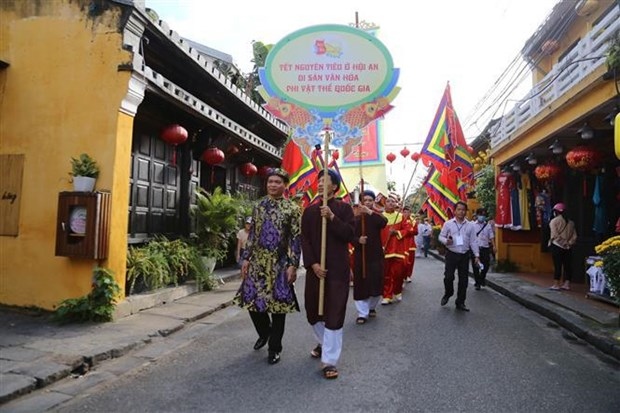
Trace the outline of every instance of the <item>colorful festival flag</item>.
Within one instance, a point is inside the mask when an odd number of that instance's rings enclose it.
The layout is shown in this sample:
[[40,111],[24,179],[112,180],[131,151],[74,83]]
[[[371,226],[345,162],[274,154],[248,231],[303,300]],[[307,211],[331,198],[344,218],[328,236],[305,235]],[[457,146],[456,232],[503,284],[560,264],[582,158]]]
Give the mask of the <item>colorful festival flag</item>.
[[429,198],[423,203],[421,209],[426,212],[426,214],[429,218],[433,220],[436,225],[441,225],[450,218],[448,215],[439,205]]
[[287,192],[288,196],[293,197],[304,194],[310,186],[315,170],[314,166],[310,159],[306,156],[292,139],[289,139],[285,147],[283,156],[281,166],[289,175],[290,180]]
[[[312,151],[311,158],[305,155],[293,140],[289,140],[285,147],[281,167],[289,173],[290,180],[286,195],[289,197],[299,197],[303,208],[312,203],[318,194],[318,174],[323,168],[323,160],[321,150],[315,149]],[[341,184],[339,190],[334,196],[341,198],[346,202],[349,202],[349,193],[341,174],[335,159],[331,159],[329,163],[329,168],[335,170],[341,178]]]
[[467,186],[473,184],[473,164],[469,148],[466,142],[462,128],[452,104],[449,82],[446,87],[425,142],[420,152],[420,158],[429,169],[427,176],[423,183],[429,198],[425,204],[426,209],[435,216],[438,220],[443,222],[453,215],[455,204],[460,200],[466,199]]
[[456,173],[459,179],[469,184],[473,178],[473,162],[466,143],[463,131],[455,111],[453,107],[452,102],[449,82],[446,87],[425,142],[420,152],[420,158],[426,166],[434,165],[435,168],[442,173],[447,170],[451,174]]
[[430,199],[444,211],[453,211],[456,203],[461,199],[457,196],[458,190],[456,186],[457,182],[453,177],[453,185],[446,185],[446,181],[445,177],[450,174],[440,174],[438,170],[433,166],[431,165],[426,179],[423,184]]

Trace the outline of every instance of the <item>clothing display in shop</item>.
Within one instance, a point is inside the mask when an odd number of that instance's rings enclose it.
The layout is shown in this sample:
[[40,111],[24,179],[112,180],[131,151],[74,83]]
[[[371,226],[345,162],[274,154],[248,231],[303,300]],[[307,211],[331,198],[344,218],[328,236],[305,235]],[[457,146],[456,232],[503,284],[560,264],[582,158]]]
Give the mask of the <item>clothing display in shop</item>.
[[496,226],[503,227],[512,224],[510,197],[510,193],[515,184],[511,173],[505,172],[501,172],[496,178],[496,183],[495,188],[497,192],[497,200],[495,222]]

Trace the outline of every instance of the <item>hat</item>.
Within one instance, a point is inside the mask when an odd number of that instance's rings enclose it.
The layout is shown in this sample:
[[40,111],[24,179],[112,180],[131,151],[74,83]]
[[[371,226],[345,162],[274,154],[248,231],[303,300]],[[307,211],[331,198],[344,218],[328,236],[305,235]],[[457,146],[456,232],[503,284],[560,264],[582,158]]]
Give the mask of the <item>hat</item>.
[[248,217],[245,219],[245,223],[253,224],[252,223],[252,217]]
[[270,168],[266,174],[266,178],[268,178],[275,175],[281,177],[287,185],[289,183],[290,179],[288,174],[284,169],[280,168]]
[[566,208],[564,203],[558,203],[553,206],[553,210],[555,210],[559,212],[564,212]]
[[[333,185],[334,184],[338,189],[340,186],[341,180],[340,176],[335,170],[331,169],[327,169],[328,174]],[[325,169],[321,169],[318,174],[318,178],[322,177],[324,174]]]

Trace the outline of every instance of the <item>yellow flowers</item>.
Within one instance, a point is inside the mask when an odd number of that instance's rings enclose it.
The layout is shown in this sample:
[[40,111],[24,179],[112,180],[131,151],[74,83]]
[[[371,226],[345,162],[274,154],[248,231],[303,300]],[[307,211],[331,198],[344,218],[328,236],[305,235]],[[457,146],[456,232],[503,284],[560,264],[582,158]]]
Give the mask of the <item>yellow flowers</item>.
[[596,267],[600,267],[599,268],[603,266],[603,261],[601,260],[597,260],[599,261],[594,262],[594,266]]
[[595,247],[595,252],[599,255],[608,253],[615,252],[616,249],[620,249],[620,236],[615,236],[606,240],[602,243],[596,246]]
[[609,288],[613,295],[615,295],[616,300],[620,305],[620,235],[609,238],[595,247],[596,253],[602,256],[602,270],[606,275]]

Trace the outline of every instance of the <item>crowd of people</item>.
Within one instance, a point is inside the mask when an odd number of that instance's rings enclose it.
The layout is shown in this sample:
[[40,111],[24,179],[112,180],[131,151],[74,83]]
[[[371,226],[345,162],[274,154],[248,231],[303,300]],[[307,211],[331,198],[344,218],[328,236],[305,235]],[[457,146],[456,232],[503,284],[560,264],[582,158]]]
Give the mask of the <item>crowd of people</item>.
[[[251,217],[245,221],[246,227],[240,231],[237,256],[240,263],[242,282],[235,298],[237,304],[248,311],[259,337],[253,347],[257,351],[268,344],[268,364],[275,364],[280,361],[286,314],[300,311],[294,287],[297,270],[302,260],[306,270],[304,300],[306,317],[316,341],[309,355],[321,360],[321,369],[324,379],[336,379],[339,374],[337,367],[343,344],[343,330],[351,282],[353,286],[353,298],[357,313],[356,324],[363,325],[376,316],[378,306],[398,303],[403,300],[403,288],[412,280],[416,255],[427,257],[431,241],[432,227],[427,217],[412,215],[409,205],[404,205],[398,194],[390,192],[386,198],[368,190],[363,192],[359,203],[352,205],[334,196],[342,183],[339,174],[331,170],[318,174],[318,199],[302,211],[299,205],[284,196],[289,177],[284,170],[275,168],[267,176],[267,195],[256,203]],[[494,252],[493,230],[486,220],[486,211],[478,210],[476,223],[465,220],[466,204],[460,201],[456,206],[455,217],[444,224],[438,240],[446,245],[447,251],[444,278],[445,292],[441,300],[442,307],[454,293],[453,282],[456,270],[459,276],[456,309],[470,311],[465,305],[469,259],[477,269],[476,288],[483,286],[490,254]]]

